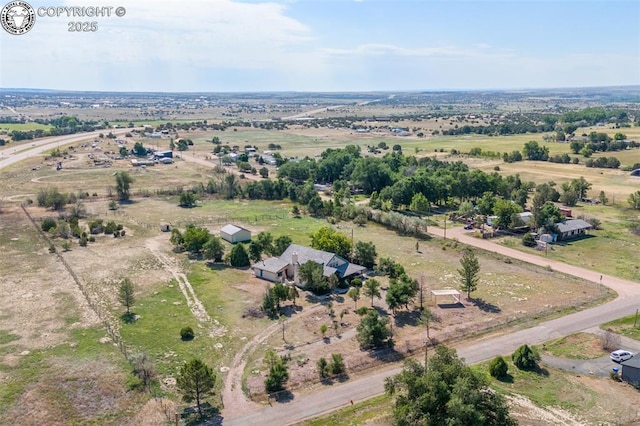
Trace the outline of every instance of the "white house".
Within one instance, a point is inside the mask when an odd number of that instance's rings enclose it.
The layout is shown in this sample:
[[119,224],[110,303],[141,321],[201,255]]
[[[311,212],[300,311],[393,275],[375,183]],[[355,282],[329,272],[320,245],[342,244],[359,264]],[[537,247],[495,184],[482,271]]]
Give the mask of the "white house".
[[220,229],[220,237],[225,240],[233,244],[234,243],[242,242],[251,240],[251,231],[241,227],[229,224]]

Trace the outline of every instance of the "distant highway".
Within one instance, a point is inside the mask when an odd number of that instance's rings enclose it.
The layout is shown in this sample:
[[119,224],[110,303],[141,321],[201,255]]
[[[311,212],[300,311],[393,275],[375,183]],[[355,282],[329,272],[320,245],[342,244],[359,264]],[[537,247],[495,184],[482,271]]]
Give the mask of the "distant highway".
[[[4,168],[24,160],[30,157],[53,149],[59,146],[88,140],[92,140],[98,137],[100,133],[104,133],[106,129],[92,132],[78,133],[72,135],[68,135],[40,138],[25,142],[18,145],[11,144],[7,145],[2,149],[0,149],[0,169]],[[110,129],[108,130],[117,136],[131,131],[131,129]]]
[[[344,104],[340,105],[335,105],[316,109],[304,112],[290,116],[286,117],[282,117],[281,120],[294,120],[303,118],[307,118],[313,115],[324,112],[349,107],[354,105],[352,104]],[[385,98],[376,99],[357,103],[356,102],[356,106],[362,106],[376,102],[380,101],[385,100]],[[396,96],[393,94],[387,97],[386,99],[391,99]]]

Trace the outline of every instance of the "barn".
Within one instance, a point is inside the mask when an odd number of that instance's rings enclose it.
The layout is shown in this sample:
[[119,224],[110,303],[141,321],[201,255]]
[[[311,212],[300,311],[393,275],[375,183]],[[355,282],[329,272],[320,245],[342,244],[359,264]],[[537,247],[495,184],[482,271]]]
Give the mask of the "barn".
[[251,240],[251,232],[247,229],[231,224],[226,224],[220,231],[220,237],[225,240],[233,244],[234,243],[249,241]]

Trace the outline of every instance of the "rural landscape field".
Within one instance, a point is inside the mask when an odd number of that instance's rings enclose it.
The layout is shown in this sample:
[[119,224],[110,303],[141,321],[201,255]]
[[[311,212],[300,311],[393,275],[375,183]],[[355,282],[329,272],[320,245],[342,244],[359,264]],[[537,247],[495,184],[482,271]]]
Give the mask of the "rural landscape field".
[[[640,353],[640,267],[635,250],[640,238],[640,88],[620,88],[477,92],[205,94],[160,95],[3,90],[0,118],[0,243],[5,255],[0,258],[0,424],[337,424],[413,424],[399,419],[417,397],[447,375],[467,375],[465,395],[447,410],[459,412],[488,403],[505,408],[505,418],[489,423],[459,414],[459,424],[636,424],[640,421],[638,383],[625,378],[624,368],[608,359],[615,348]],[[401,375],[426,364],[432,369],[420,385]],[[518,367],[514,352],[530,348],[533,365]],[[562,231],[567,222],[584,224],[580,231]],[[494,375],[497,356],[507,371]],[[242,243],[232,238],[249,233]]]

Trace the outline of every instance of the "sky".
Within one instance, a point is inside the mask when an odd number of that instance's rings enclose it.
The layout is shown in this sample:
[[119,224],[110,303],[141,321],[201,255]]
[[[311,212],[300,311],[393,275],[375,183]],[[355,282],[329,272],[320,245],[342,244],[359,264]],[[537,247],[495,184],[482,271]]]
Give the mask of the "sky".
[[[317,92],[517,89],[640,85],[640,1],[522,0],[276,0],[178,0],[87,0],[43,1],[27,0],[36,12],[35,24],[27,34],[13,35],[0,28],[0,88],[30,88],[62,90],[192,92],[312,91]],[[112,7],[109,17],[40,16],[39,7]],[[97,22],[96,32],[69,32],[76,22]],[[125,16],[115,16],[115,7],[125,7]]]

